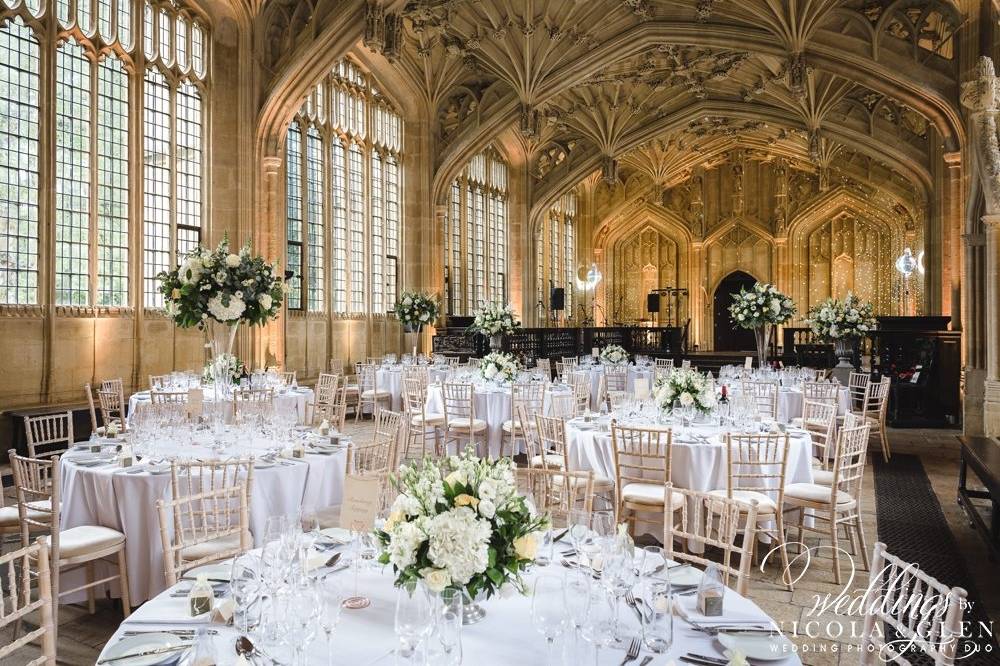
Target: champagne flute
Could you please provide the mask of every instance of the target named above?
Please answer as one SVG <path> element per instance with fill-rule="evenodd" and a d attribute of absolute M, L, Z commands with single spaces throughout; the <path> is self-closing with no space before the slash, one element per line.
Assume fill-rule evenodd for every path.
<path fill-rule="evenodd" d="M 327 650 L 330 666 L 334 664 L 334 652 L 332 648 L 333 633 L 339 621 L 344 599 L 343 590 L 334 577 L 328 576 L 317 580 L 317 590 L 321 607 L 320 620 L 321 627 L 326 635 Z"/>
<path fill-rule="evenodd" d="M 562 579 L 556 576 L 543 575 L 536 578 L 532 603 L 532 618 L 536 629 L 546 640 L 547 647 L 546 654 L 546 664 L 552 664 L 553 643 L 565 630 L 566 601 Z"/>
<path fill-rule="evenodd" d="M 441 607 L 437 616 L 438 640 L 441 650 L 440 661 L 434 663 L 440 663 L 446 666 L 459 666 L 462 661 L 462 649 L 461 636 L 463 623 L 464 601 L 462 591 L 454 589 L 445 589 L 439 595 Z"/>
<path fill-rule="evenodd" d="M 592 576 L 585 574 L 581 571 L 568 571 L 565 577 L 564 593 L 570 622 L 574 631 L 579 632 L 585 624 L 589 614 L 591 602 L 591 587 Z"/>
<path fill-rule="evenodd" d="M 404 659 L 412 660 L 419 645 L 431 632 L 433 628 L 433 622 L 431 614 L 431 601 L 423 585 L 416 581 L 407 581 L 398 588 L 394 620 L 395 631 L 400 643 L 399 653 Z"/>

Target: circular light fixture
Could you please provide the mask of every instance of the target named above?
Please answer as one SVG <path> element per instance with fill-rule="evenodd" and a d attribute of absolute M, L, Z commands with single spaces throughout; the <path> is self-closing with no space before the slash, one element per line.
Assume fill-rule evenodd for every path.
<path fill-rule="evenodd" d="M 602 280 L 603 276 L 595 261 L 586 274 L 587 287 L 592 289 L 596 287 L 598 283 Z"/>
<path fill-rule="evenodd" d="M 904 249 L 903 254 L 898 257 L 895 263 L 896 270 L 902 274 L 904 278 L 908 278 L 918 267 L 918 261 L 913 255 L 911 249 L 908 247 Z"/>

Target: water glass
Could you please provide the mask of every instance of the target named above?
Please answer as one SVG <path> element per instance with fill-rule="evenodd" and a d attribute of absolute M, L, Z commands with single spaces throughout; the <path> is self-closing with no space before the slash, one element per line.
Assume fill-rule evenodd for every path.
<path fill-rule="evenodd" d="M 418 647 L 432 631 L 434 624 L 431 609 L 431 601 L 424 586 L 420 583 L 415 581 L 409 581 L 398 587 L 395 612 L 395 631 L 400 644 L 398 655 L 407 660 L 412 660 Z"/>
<path fill-rule="evenodd" d="M 671 648 L 673 640 L 673 624 L 672 603 L 669 582 L 665 582 L 651 579 L 646 583 L 643 595 L 643 640 L 648 649 L 658 654 L 668 652 Z"/>
<path fill-rule="evenodd" d="M 563 580 L 556 576 L 548 576 L 544 575 L 538 577 L 535 582 L 532 604 L 532 618 L 535 628 L 546 640 L 547 649 L 546 664 L 552 664 L 553 646 L 556 638 L 562 635 L 566 627 L 566 603 Z"/>
<path fill-rule="evenodd" d="M 437 645 L 433 648 L 434 656 L 431 663 L 447 666 L 459 666 L 462 661 L 462 646 L 461 639 L 463 622 L 464 602 L 462 591 L 453 589 L 444 589 L 439 596 L 439 604 L 436 616 L 436 631 Z"/>
<path fill-rule="evenodd" d="M 564 591 L 569 622 L 575 631 L 581 630 L 586 623 L 590 610 L 592 591 L 592 576 L 579 570 L 572 570 L 567 572 L 565 576 Z"/>

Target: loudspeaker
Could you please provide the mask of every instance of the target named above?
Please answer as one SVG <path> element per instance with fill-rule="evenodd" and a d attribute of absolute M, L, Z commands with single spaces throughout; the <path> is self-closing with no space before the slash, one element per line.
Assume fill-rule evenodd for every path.
<path fill-rule="evenodd" d="M 647 295 L 647 311 L 650 313 L 658 313 L 660 309 L 660 294 L 656 293 L 651 293 Z"/>
<path fill-rule="evenodd" d="M 564 310 L 565 304 L 565 292 L 564 288 L 552 288 L 550 292 L 550 309 L 554 311 L 560 311 Z"/>

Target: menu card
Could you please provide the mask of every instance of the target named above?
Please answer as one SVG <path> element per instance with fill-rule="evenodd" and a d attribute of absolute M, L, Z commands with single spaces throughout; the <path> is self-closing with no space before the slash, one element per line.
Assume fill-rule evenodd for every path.
<path fill-rule="evenodd" d="M 634 388 L 635 398 L 638 400 L 644 400 L 649 398 L 649 377 L 636 377 L 634 381 Z"/>
<path fill-rule="evenodd" d="M 375 520 L 378 513 L 382 479 L 381 475 L 347 475 L 345 479 L 344 492 L 344 500 L 341 508 L 340 527 L 359 532 L 369 531 L 373 529 Z"/>
<path fill-rule="evenodd" d="M 203 415 L 204 397 L 204 391 L 200 388 L 192 388 L 188 390 L 188 395 L 187 412 L 189 417 L 199 417 Z"/>
<path fill-rule="evenodd" d="M 745 356 L 744 368 L 749 369 L 753 368 L 752 367 L 753 360 L 752 356 Z"/>

